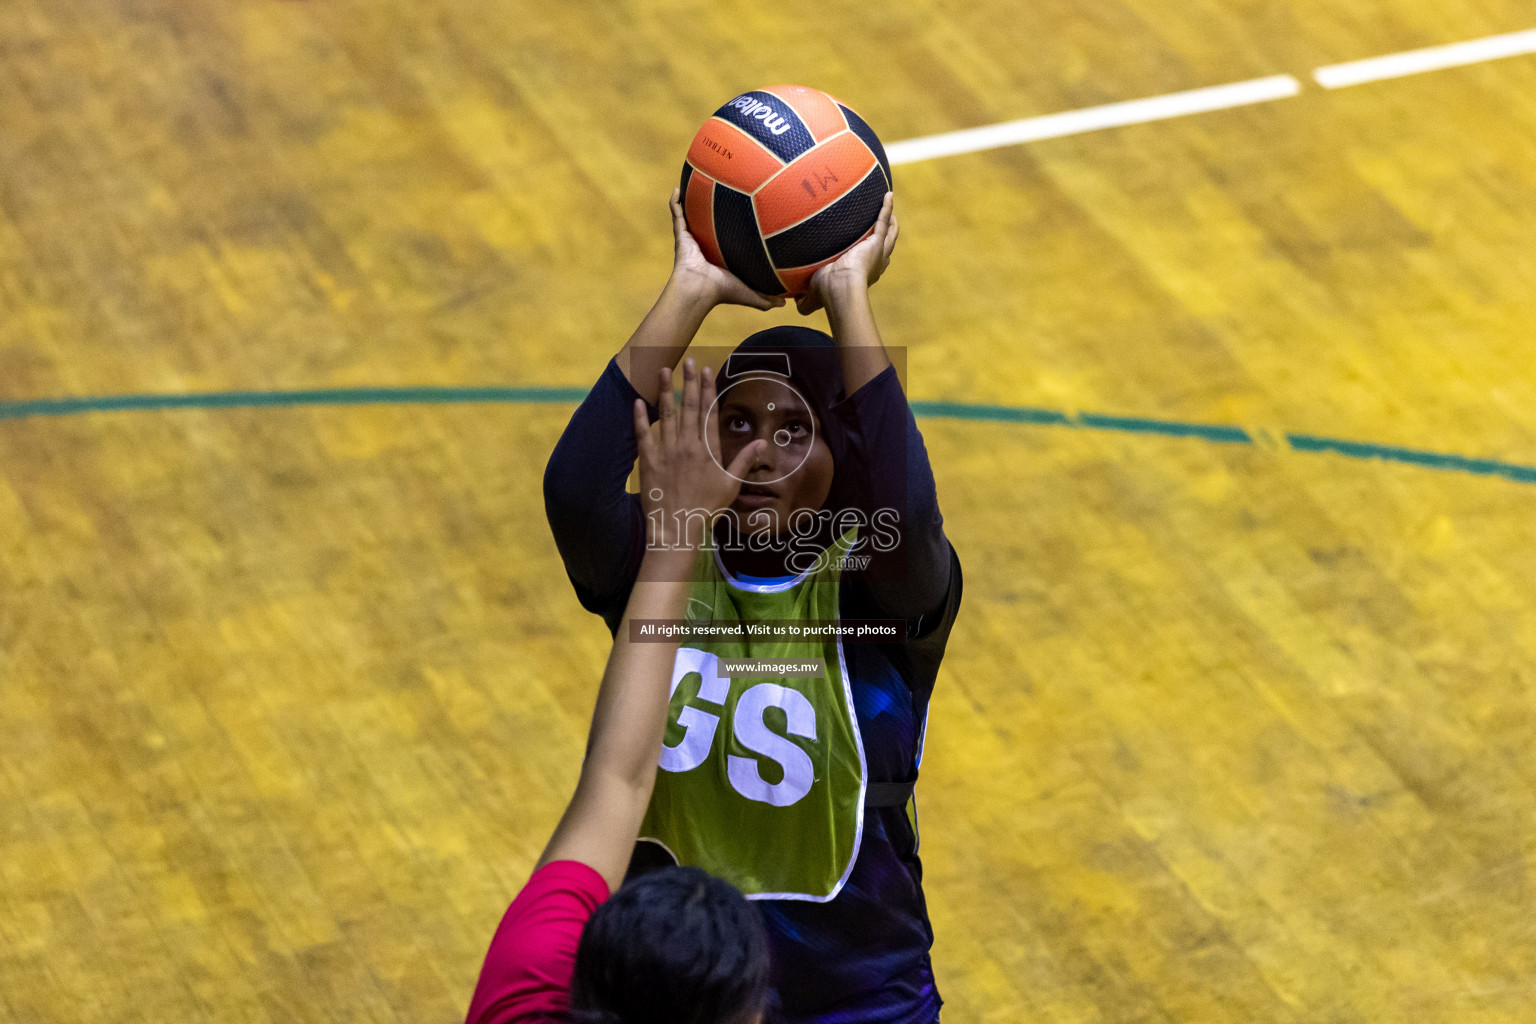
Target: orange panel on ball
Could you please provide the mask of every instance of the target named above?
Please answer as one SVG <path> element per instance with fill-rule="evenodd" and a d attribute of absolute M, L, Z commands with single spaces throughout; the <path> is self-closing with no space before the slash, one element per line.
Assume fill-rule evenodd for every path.
<path fill-rule="evenodd" d="M 696 169 L 689 178 L 687 192 L 683 199 L 684 211 L 690 233 L 694 237 L 706 259 L 717 266 L 724 265 L 718 245 L 714 224 L 713 201 L 714 181 Z"/>
<path fill-rule="evenodd" d="M 801 86 L 775 86 L 763 90 L 781 99 L 797 113 L 804 122 L 817 142 L 822 142 L 848 127 L 835 100 L 827 94 L 819 90 Z"/>
<path fill-rule="evenodd" d="M 710 118 L 700 129 L 689 148 L 687 159 L 697 170 L 738 191 L 751 193 L 785 166 L 779 159 L 735 126 L 716 118 Z"/>
<path fill-rule="evenodd" d="M 813 215 L 830 205 L 860 182 L 876 164 L 875 156 L 862 141 L 851 133 L 846 133 L 813 149 L 789 164 L 756 194 L 755 201 L 759 224 L 764 236 L 776 233 Z"/>

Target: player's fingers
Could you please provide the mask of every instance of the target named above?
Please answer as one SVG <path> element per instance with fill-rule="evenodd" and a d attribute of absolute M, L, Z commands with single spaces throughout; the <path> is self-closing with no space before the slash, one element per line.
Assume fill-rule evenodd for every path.
<path fill-rule="evenodd" d="M 660 412 L 661 434 L 661 443 L 663 452 L 670 451 L 674 444 L 677 431 L 677 411 L 674 399 L 672 384 L 672 373 L 670 368 L 664 367 L 659 372 L 659 384 L 658 405 Z"/>
<path fill-rule="evenodd" d="M 683 235 L 687 233 L 687 227 L 686 218 L 680 200 L 680 191 L 675 188 L 669 201 L 669 205 L 672 216 L 672 224 L 675 240 L 680 240 Z"/>
<path fill-rule="evenodd" d="M 636 397 L 632 411 L 632 416 L 637 445 L 642 456 L 648 454 L 653 442 L 651 436 L 649 419 L 644 399 Z"/>
<path fill-rule="evenodd" d="M 736 482 L 736 489 L 739 489 L 740 482 L 748 471 L 752 461 L 766 451 L 768 442 L 762 439 L 757 439 L 747 445 L 740 451 L 727 468 L 727 472 Z"/>
<path fill-rule="evenodd" d="M 758 292 L 750 292 L 750 298 L 745 302 L 754 308 L 765 311 L 771 309 L 781 307 L 785 304 L 785 298 L 771 296 Z"/>
<path fill-rule="evenodd" d="M 888 233 L 893 207 L 893 193 L 887 192 L 884 197 L 881 209 L 874 228 L 874 235 L 878 240 L 878 244 L 883 247 L 885 238 Z"/>
<path fill-rule="evenodd" d="M 692 357 L 687 357 L 684 362 L 683 406 L 680 427 L 680 435 L 685 442 L 696 442 L 701 436 L 702 431 L 699 423 L 700 401 L 700 376 Z"/>
<path fill-rule="evenodd" d="M 716 406 L 716 396 L 717 392 L 713 368 L 705 366 L 701 374 L 700 401 L 703 409 L 702 436 L 707 449 L 714 451 L 714 444 L 718 438 L 718 410 Z"/>
<path fill-rule="evenodd" d="M 890 227 L 890 231 L 886 239 L 884 250 L 884 256 L 888 259 L 893 251 L 899 236 L 899 223 L 893 215 Z"/>
<path fill-rule="evenodd" d="M 760 310 L 766 310 L 783 304 L 782 300 L 757 291 L 728 270 L 722 268 L 721 272 L 729 279 L 729 288 L 727 294 L 728 301 Z"/>
<path fill-rule="evenodd" d="M 808 315 L 822 308 L 823 304 L 818 281 L 825 281 L 825 276 L 828 272 L 828 267 L 823 267 L 815 272 L 808 283 L 805 293 L 798 297 L 796 304 L 800 315 Z"/>

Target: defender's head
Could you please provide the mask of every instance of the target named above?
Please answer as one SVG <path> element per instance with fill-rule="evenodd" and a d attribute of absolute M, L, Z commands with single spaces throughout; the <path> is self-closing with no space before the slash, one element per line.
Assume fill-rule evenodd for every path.
<path fill-rule="evenodd" d="M 627 883 L 597 909 L 585 927 L 579 944 L 571 990 L 572 1019 L 578 1024 L 759 1024 L 768 990 L 769 959 L 765 932 L 758 911 L 732 885 L 697 868 L 668 866 Z"/>

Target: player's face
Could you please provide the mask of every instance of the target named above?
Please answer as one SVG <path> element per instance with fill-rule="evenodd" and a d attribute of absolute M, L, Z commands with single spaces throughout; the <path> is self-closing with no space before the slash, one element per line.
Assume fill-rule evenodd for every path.
<path fill-rule="evenodd" d="M 819 510 L 830 492 L 834 471 L 833 455 L 820 433 L 820 422 L 792 388 L 769 378 L 744 380 L 729 387 L 718 404 L 722 464 L 728 465 L 744 447 L 758 438 L 768 441 L 767 448 L 751 461 L 742 475 L 743 487 L 732 507 L 746 533 L 789 529 L 791 515 L 800 509 Z"/>

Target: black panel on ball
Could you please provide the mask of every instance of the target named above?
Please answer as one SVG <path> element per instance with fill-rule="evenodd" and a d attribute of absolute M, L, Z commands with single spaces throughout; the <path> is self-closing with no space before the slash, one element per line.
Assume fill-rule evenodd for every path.
<path fill-rule="evenodd" d="M 786 269 L 812 265 L 833 257 L 854 244 L 877 221 L 887 190 L 886 183 L 879 168 L 871 168 L 868 174 L 856 187 L 819 213 L 768 238 L 767 243 L 774 265 Z"/>
<path fill-rule="evenodd" d="M 679 200 L 685 205 L 689 182 L 693 171 L 692 164 L 685 160 L 681 174 Z"/>
<path fill-rule="evenodd" d="M 891 171 L 886 154 L 880 141 L 868 124 L 857 113 L 839 103 L 839 108 L 842 112 L 851 130 L 875 155 L 884 173 L 888 191 L 893 191 Z"/>
<path fill-rule="evenodd" d="M 771 295 L 781 294 L 785 289 L 776 276 L 765 252 L 756 220 L 751 197 L 717 182 L 714 191 L 714 213 L 716 241 L 727 268 L 754 290 Z"/>
<path fill-rule="evenodd" d="M 797 113 L 778 97 L 766 92 L 752 91 L 737 97 L 717 110 L 713 116 L 726 121 L 741 129 L 786 163 L 813 147 L 815 141 L 809 129 Z"/>

